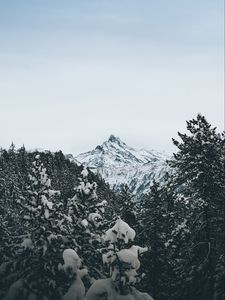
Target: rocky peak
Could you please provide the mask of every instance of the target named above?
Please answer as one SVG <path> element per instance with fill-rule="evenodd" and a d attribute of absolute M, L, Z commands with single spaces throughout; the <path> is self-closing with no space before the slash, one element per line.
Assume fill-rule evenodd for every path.
<path fill-rule="evenodd" d="M 166 164 L 165 165 L 166 158 L 164 154 L 157 152 L 153 150 L 149 151 L 143 149 L 139 150 L 132 148 L 127 145 L 118 137 L 112 134 L 111 134 L 108 139 L 94 149 L 88 152 L 80 154 L 76 158 L 80 163 L 84 164 L 101 175 L 112 187 L 119 188 L 124 184 L 128 185 L 132 192 L 139 194 L 143 192 L 149 191 L 150 182 L 154 179 L 159 179 L 165 174 Z"/>

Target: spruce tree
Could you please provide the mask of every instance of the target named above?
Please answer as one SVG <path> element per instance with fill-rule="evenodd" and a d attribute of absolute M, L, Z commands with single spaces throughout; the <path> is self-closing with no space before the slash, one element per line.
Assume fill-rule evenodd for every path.
<path fill-rule="evenodd" d="M 78 185 L 74 188 L 75 192 L 73 198 L 69 199 L 68 202 L 69 211 L 68 215 L 72 222 L 72 235 L 76 236 L 76 239 L 78 243 L 78 248 L 77 252 L 83 261 L 84 265 L 89 271 L 90 278 L 99 278 L 99 276 L 103 276 L 102 272 L 103 272 L 100 262 L 101 262 L 101 253 L 100 251 L 102 243 L 103 227 L 104 223 L 103 217 L 105 209 L 106 203 L 105 199 L 99 203 L 97 195 L 97 184 L 89 179 L 89 172 L 86 167 L 81 167 L 82 169 L 80 173 L 79 181 Z"/>
<path fill-rule="evenodd" d="M 139 292 L 134 286 L 139 280 L 137 271 L 140 267 L 140 263 L 139 259 L 140 255 L 147 251 L 148 249 L 133 244 L 136 232 L 125 222 L 119 218 L 115 222 L 114 226 L 106 231 L 104 239 L 106 243 L 105 253 L 103 253 L 103 263 L 107 265 L 109 269 L 109 274 L 110 278 L 95 281 L 88 291 L 86 296 L 88 300 L 95 300 L 104 297 L 107 299 L 118 299 L 118 300 L 127 298 L 136 300 L 140 299 L 153 300 L 148 294 Z"/>
<path fill-rule="evenodd" d="M 176 170 L 176 183 L 177 187 L 183 190 L 184 195 L 189 198 L 190 216 L 192 220 L 191 238 L 189 246 L 190 248 L 191 266 L 189 272 L 192 285 L 191 291 L 192 295 L 197 295 L 198 299 L 206 299 L 211 300 L 216 293 L 215 277 L 217 272 L 216 266 L 219 259 L 224 251 L 224 215 L 225 217 L 224 206 L 225 197 L 224 188 L 225 171 L 224 158 L 224 137 L 216 132 L 216 128 L 212 128 L 203 116 L 198 115 L 196 119 L 191 120 L 187 122 L 187 129 L 189 134 L 177 133 L 181 139 L 181 143 L 173 139 L 174 144 L 179 148 L 170 164 Z"/>
<path fill-rule="evenodd" d="M 138 240 L 142 243 L 148 246 L 152 250 L 147 253 L 143 259 L 143 267 L 142 269 L 146 276 L 143 278 L 142 285 L 149 292 L 151 292 L 156 299 L 164 299 L 162 295 L 165 293 L 165 286 L 166 282 L 165 279 L 167 274 L 164 274 L 168 262 L 166 256 L 166 245 L 165 247 L 166 239 L 167 221 L 168 219 L 166 203 L 163 198 L 161 189 L 159 185 L 160 184 L 153 180 L 150 190 L 149 194 L 143 196 L 140 207 L 140 211 L 138 216 L 141 221 L 140 233 L 138 235 Z"/>
<path fill-rule="evenodd" d="M 117 198 L 116 204 L 114 205 L 118 207 L 115 207 L 117 213 L 121 218 L 122 219 L 131 226 L 135 228 L 137 224 L 137 219 L 136 217 L 137 211 L 135 195 L 132 194 L 129 189 L 128 185 L 123 185 L 119 194 Z"/>
<path fill-rule="evenodd" d="M 66 290 L 68 283 L 64 273 L 60 268 L 62 260 L 62 253 L 65 248 L 74 244 L 70 237 L 70 233 L 68 230 L 67 220 L 61 210 L 61 204 L 57 199 L 60 195 L 59 191 L 56 191 L 51 188 L 51 181 L 46 173 L 46 169 L 40 159 L 40 155 L 36 155 L 29 176 L 29 181 L 23 196 L 17 202 L 21 209 L 21 213 L 25 224 L 25 231 L 23 235 L 15 240 L 15 245 L 13 245 L 14 257 L 15 261 L 10 271 L 14 276 L 13 281 L 22 282 L 23 288 L 29 294 L 33 294 L 39 297 L 47 297 L 47 299 L 60 299 L 62 295 Z M 8 292 L 13 294 L 18 286 L 14 284 Z"/>

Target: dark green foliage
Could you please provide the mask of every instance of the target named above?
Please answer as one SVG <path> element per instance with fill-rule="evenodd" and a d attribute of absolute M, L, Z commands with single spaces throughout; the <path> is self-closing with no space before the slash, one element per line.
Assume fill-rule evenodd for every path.
<path fill-rule="evenodd" d="M 179 150 L 169 162 L 172 171 L 159 186 L 155 182 L 148 196 L 144 196 L 139 216 L 143 223 L 140 237 L 143 243 L 147 242 L 153 247 L 149 259 L 149 266 L 142 271 L 148 274 L 144 282 L 149 281 L 149 286 L 153 291 L 156 299 L 209 300 L 224 300 L 224 267 L 225 235 L 225 144 L 224 135 L 218 134 L 202 115 L 198 115 L 196 119 L 187 122 L 188 133 L 184 134 L 178 133 L 181 141 L 172 140 Z M 154 266 L 157 262 L 157 273 Z"/>
<path fill-rule="evenodd" d="M 59 299 L 68 288 L 72 279 L 68 278 L 65 273 L 60 267 L 62 263 L 62 253 L 65 248 L 71 248 L 80 252 L 82 258 L 84 262 L 86 256 L 95 260 L 95 265 L 99 265 L 98 261 L 102 261 L 100 255 L 97 260 L 87 247 L 82 247 L 84 232 L 83 228 L 76 231 L 78 218 L 73 225 L 71 221 L 69 199 L 74 196 L 74 188 L 80 185 L 79 178 L 82 168 L 66 159 L 61 152 L 53 153 L 28 153 L 24 147 L 17 151 L 13 146 L 7 151 L 1 149 L 0 162 L 0 214 L 1 222 L 0 229 L 1 233 L 0 254 L 0 299 L 8 290 L 13 283 L 13 287 L 21 287 L 29 293 L 44 295 L 51 299 Z M 107 185 L 93 174 L 89 173 L 90 180 L 100 182 L 101 195 L 98 197 L 101 202 L 112 194 Z M 75 217 L 82 218 L 80 213 Z M 60 193 L 53 190 L 60 189 Z M 110 200 L 107 207 L 110 209 Z M 90 208 L 89 212 L 96 210 Z M 86 215 L 89 210 L 85 210 Z M 93 250 L 96 245 L 92 245 Z"/>
<path fill-rule="evenodd" d="M 187 122 L 187 128 L 191 135 L 178 133 L 182 141 L 181 143 L 174 140 L 175 145 L 180 149 L 169 164 L 176 170 L 176 175 L 174 179 L 174 184 L 183 186 L 184 192 L 188 200 L 187 213 L 190 223 L 191 237 L 188 243 L 189 249 L 189 258 L 188 279 L 192 282 L 194 291 L 192 295 L 198 295 L 198 299 L 212 300 L 216 292 L 215 279 L 217 273 L 216 266 L 221 255 L 224 255 L 225 239 L 224 231 L 225 213 L 224 209 L 225 203 L 225 166 L 224 162 L 225 142 L 223 136 L 217 133 L 215 128 L 212 128 L 203 116 L 198 115 L 197 118 Z M 194 270 L 190 267 L 194 265 Z"/>
<path fill-rule="evenodd" d="M 2 283 L 6 285 L 17 280 L 23 280 L 24 287 L 31 293 L 48 297 L 48 299 L 60 299 L 60 289 L 64 290 L 67 282 L 64 277 L 64 281 L 60 280 L 64 273 L 59 267 L 62 260 L 62 253 L 66 246 L 64 241 L 70 239 L 70 233 L 67 229 L 67 219 L 60 209 L 61 204 L 57 199 L 60 195 L 60 193 L 51 189 L 51 180 L 49 179 L 43 164 L 40 160 L 40 155 L 36 155 L 29 175 L 27 185 L 23 191 L 23 195 L 19 196 L 15 201 L 15 205 L 18 205 L 18 212 L 23 222 L 23 229 L 24 231 L 22 236 L 10 236 L 10 244 L 7 250 L 11 252 L 11 256 L 8 261 L 10 269 L 6 272 Z M 74 247 L 74 242 L 70 245 Z"/>
<path fill-rule="evenodd" d="M 101 178 L 89 171 L 84 177 L 83 168 L 65 158 L 62 152 L 40 152 L 29 153 L 23 147 L 17 151 L 13 143 L 8 151 L 3 149 L 0 152 L 0 292 L 1 299 L 6 293 L 12 283 L 21 284 L 17 280 L 22 278 L 25 291 L 32 290 L 37 294 L 37 285 L 40 293 L 54 299 L 58 299 L 68 287 L 73 279 L 68 277 L 59 266 L 62 262 L 62 253 L 65 248 L 72 248 L 76 250 L 85 266 L 89 269 L 89 277 L 102 278 L 106 270 L 102 268 L 101 257 L 101 246 L 102 233 L 114 223 L 116 214 L 136 230 L 137 243 L 142 246 L 147 245 L 151 250 L 145 253 L 140 271 L 144 275 L 138 287 L 152 294 L 155 300 L 223 300 L 225 296 L 224 288 L 225 272 L 225 145 L 224 134 L 218 134 L 202 115 L 198 115 L 196 119 L 187 122 L 187 134 L 178 133 L 181 141 L 173 140 L 178 149 L 169 163 L 171 170 L 160 183 L 153 182 L 148 194 L 143 196 L 140 202 L 136 204 L 126 185 L 119 194 L 115 194 Z M 44 167 L 51 181 L 51 185 L 41 183 L 41 174 Z M 96 226 L 96 218 L 90 218 L 90 214 L 94 217 L 102 217 L 100 226 Z M 108 201 L 104 211 L 99 203 L 104 200 Z M 50 192 L 51 190 L 59 190 L 61 195 Z M 88 278 L 85 285 L 89 286 Z M 36 156 L 36 165 L 33 164 Z M 89 191 L 85 192 L 87 186 Z"/>
<path fill-rule="evenodd" d="M 118 195 L 116 200 L 114 204 L 116 212 L 121 218 L 123 220 L 130 225 L 130 226 L 135 228 L 137 223 L 137 219 L 136 212 L 137 214 L 137 209 L 136 205 L 137 205 L 135 197 L 130 191 L 128 186 L 127 185 L 123 185 L 120 192 Z"/>
<path fill-rule="evenodd" d="M 104 219 L 105 208 L 108 203 L 104 200 L 99 202 L 97 194 L 97 186 L 96 182 L 92 180 L 89 171 L 84 167 L 81 171 L 80 175 L 78 179 L 79 183 L 74 189 L 74 194 L 72 198 L 68 199 L 68 203 L 69 211 L 68 216 L 72 219 L 71 226 L 71 235 L 76 237 L 79 245 L 77 251 L 78 255 L 82 257 L 84 266 L 89 270 L 89 276 L 91 277 L 98 278 L 99 276 L 103 276 L 103 271 L 101 267 L 101 261 L 102 257 L 101 253 L 103 229 L 105 220 Z"/>
<path fill-rule="evenodd" d="M 145 241 L 150 250 L 144 257 L 143 268 L 145 276 L 142 282 L 142 287 L 150 293 L 151 293 L 153 297 L 159 297 L 163 289 L 164 284 L 162 274 L 164 271 L 167 262 L 166 257 L 166 252 L 165 245 L 166 239 L 165 235 L 167 218 L 166 211 L 159 185 L 158 183 L 154 182 L 150 189 L 149 194 L 144 196 L 140 205 L 140 211 L 139 216 L 140 222 L 140 232 L 138 236 L 140 242 Z"/>

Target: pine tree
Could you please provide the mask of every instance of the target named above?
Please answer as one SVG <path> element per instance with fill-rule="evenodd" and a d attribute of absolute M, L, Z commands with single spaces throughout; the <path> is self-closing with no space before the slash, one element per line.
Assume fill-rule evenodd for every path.
<path fill-rule="evenodd" d="M 137 224 L 136 214 L 137 214 L 136 200 L 134 195 L 132 195 L 129 189 L 128 185 L 123 185 L 125 186 L 122 186 L 121 190 L 117 198 L 115 205 L 119 206 L 115 208 L 117 213 L 125 222 L 129 224 L 133 227 L 135 227 Z"/>
<path fill-rule="evenodd" d="M 16 240 L 12 250 L 14 253 L 15 262 L 10 272 L 14 274 L 13 279 L 23 283 L 23 289 L 28 291 L 28 293 L 32 293 L 41 297 L 45 296 L 49 299 L 59 299 L 65 291 L 67 282 L 63 272 L 59 269 L 62 261 L 62 253 L 65 248 L 68 247 L 69 235 L 67 220 L 60 209 L 61 203 L 56 201 L 61 194 L 51 188 L 51 180 L 49 179 L 43 164 L 40 159 L 40 155 L 36 155 L 29 177 L 29 184 L 24 192 L 24 196 L 16 201 L 21 208 L 21 213 L 26 226 L 26 231 L 23 236 Z M 8 291 L 13 293 L 13 287 Z M 74 242 L 70 239 L 71 245 Z"/>
<path fill-rule="evenodd" d="M 142 269 L 145 274 L 142 285 L 149 292 L 151 292 L 156 299 L 164 299 L 163 294 L 165 294 L 165 283 L 167 282 L 165 279 L 168 274 L 164 275 L 167 263 L 166 250 L 165 242 L 166 244 L 166 233 L 168 224 L 167 223 L 168 219 L 166 203 L 165 199 L 163 199 L 162 191 L 159 185 L 160 184 L 153 180 L 150 190 L 149 194 L 143 196 L 140 207 L 140 211 L 138 217 L 141 221 L 141 225 L 140 232 L 138 235 L 138 240 L 142 243 L 147 245 L 151 250 L 145 255 Z"/>
<path fill-rule="evenodd" d="M 187 129 L 190 134 L 184 134 L 178 133 L 181 139 L 181 143 L 173 139 L 174 143 L 179 149 L 178 153 L 174 154 L 174 158 L 169 164 L 176 170 L 176 183 L 183 191 L 184 195 L 189 198 L 190 214 L 192 221 L 192 227 L 191 231 L 192 235 L 190 246 L 191 265 L 194 267 L 189 270 L 192 287 L 191 291 L 192 295 L 197 295 L 198 299 L 212 299 L 214 294 L 216 293 L 214 281 L 217 261 L 224 251 L 224 215 L 225 217 L 224 206 L 225 197 L 224 188 L 225 171 L 224 162 L 224 139 L 220 134 L 216 133 L 216 128 L 212 128 L 203 116 L 198 115 L 197 118 L 187 122 Z"/>
<path fill-rule="evenodd" d="M 51 265 L 53 275 L 49 272 L 43 272 L 43 279 L 44 283 L 39 291 L 41 296 L 49 292 L 49 297 L 58 297 L 65 292 L 73 279 L 67 276 L 60 268 L 62 261 L 62 253 L 64 249 L 71 248 L 83 255 L 83 260 L 88 267 L 91 277 L 99 278 L 103 276 L 104 271 L 101 262 L 100 248 L 102 231 L 108 222 L 101 218 L 107 211 L 107 216 L 111 216 L 112 207 L 111 198 L 116 197 L 103 180 L 89 171 L 87 180 L 90 184 L 96 182 L 100 183 L 98 187 L 94 183 L 93 190 L 95 195 L 91 201 L 86 194 L 84 215 L 80 209 L 74 215 L 74 223 L 72 217 L 71 204 L 77 202 L 67 198 L 75 194 L 73 189 L 75 185 L 77 197 L 82 194 L 78 189 L 83 178 L 81 174 L 78 180 L 81 168 L 69 160 L 61 153 L 41 152 L 27 152 L 24 147 L 16 151 L 13 145 L 8 151 L 1 148 L 0 157 L 0 215 L 1 223 L 0 227 L 1 233 L 0 240 L 0 297 L 4 296 L 11 285 L 10 293 L 37 292 L 38 288 L 34 283 L 39 281 L 31 278 L 39 278 L 45 264 L 41 263 L 46 259 Z M 61 195 L 51 192 L 60 188 Z M 48 165 L 48 176 L 44 166 Z M 51 282 L 50 288 L 43 290 Z M 87 286 L 91 283 L 86 280 Z M 97 192 L 101 197 L 96 197 Z M 46 178 L 46 184 L 44 184 L 44 178 Z M 79 199 L 77 203 L 83 203 Z M 48 260 L 47 255 L 52 257 Z M 41 256 L 46 248 L 45 254 Z M 107 206 L 105 199 L 108 201 Z"/>
<path fill-rule="evenodd" d="M 79 184 L 75 188 L 75 195 L 68 202 L 69 212 L 68 216 L 72 219 L 72 224 L 71 222 L 73 228 L 72 233 L 76 238 L 79 244 L 77 252 L 83 261 L 85 267 L 89 269 L 89 273 L 90 277 L 98 278 L 99 276 L 103 276 L 103 271 L 100 264 L 101 260 L 101 253 L 100 251 L 102 242 L 103 228 L 103 216 L 105 208 L 106 202 L 105 200 L 98 202 L 97 191 L 97 186 L 96 182 L 89 181 L 89 172 L 86 167 L 82 167 L 79 179 Z"/>
<path fill-rule="evenodd" d="M 0 155 L 0 221 L 0 264 L 0 283 L 1 289 L 0 293 L 4 294 L 7 289 L 9 283 L 12 279 L 12 275 L 8 276 L 4 276 L 4 272 L 8 272 L 10 265 L 12 261 L 13 252 L 12 247 L 13 240 L 13 236 L 19 235 L 23 230 L 23 224 L 22 219 L 18 212 L 16 208 L 16 200 L 20 197 L 21 193 L 20 186 L 19 177 L 17 173 L 18 169 L 17 154 L 14 147 L 13 143 L 8 151 L 2 149 Z"/>
<path fill-rule="evenodd" d="M 162 199 L 166 208 L 164 224 L 165 241 L 165 252 L 166 262 L 164 266 L 164 286 L 163 290 L 166 295 L 165 299 L 185 299 L 189 297 L 189 286 L 188 282 L 190 261 L 189 260 L 190 225 L 191 219 L 190 208 L 186 199 L 179 189 L 177 189 L 173 181 L 173 177 L 167 177 L 161 188 Z"/>
<path fill-rule="evenodd" d="M 88 300 L 92 300 L 99 299 L 103 296 L 107 298 L 118 299 L 124 299 L 124 295 L 133 299 L 153 300 L 148 294 L 139 292 L 134 287 L 138 280 L 138 276 L 137 271 L 140 266 L 139 256 L 149 249 L 133 245 L 133 241 L 135 237 L 135 231 L 125 222 L 121 219 L 119 217 L 113 227 L 107 230 L 104 239 L 107 245 L 106 251 L 103 255 L 103 263 L 108 266 L 110 278 L 96 281 L 94 283 L 90 288 L 86 296 Z"/>

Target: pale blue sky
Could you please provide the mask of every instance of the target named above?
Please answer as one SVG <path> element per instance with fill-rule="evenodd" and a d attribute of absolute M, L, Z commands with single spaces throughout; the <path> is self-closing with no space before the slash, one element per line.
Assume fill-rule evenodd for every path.
<path fill-rule="evenodd" d="M 199 111 L 205 115 L 212 124 L 222 130 L 224 121 L 224 95 L 223 91 L 224 69 L 224 31 L 223 0 L 171 0 L 139 0 L 107 0 L 52 1 L 44 0 L 0 1 L 0 106 L 1 110 L 0 127 L 0 145 L 8 148 L 12 140 L 19 148 L 23 143 L 28 148 L 39 147 L 52 150 L 62 149 L 64 152 L 76 154 L 90 149 L 100 143 L 112 133 L 118 136 L 130 145 L 134 147 L 173 151 L 171 138 L 177 136 L 177 132 L 185 129 L 185 120 L 196 116 Z"/>

